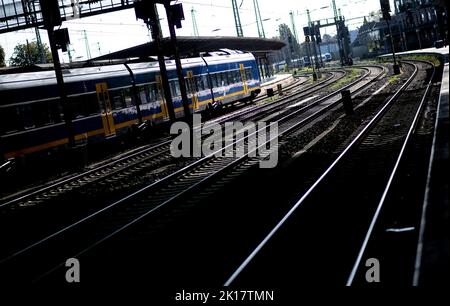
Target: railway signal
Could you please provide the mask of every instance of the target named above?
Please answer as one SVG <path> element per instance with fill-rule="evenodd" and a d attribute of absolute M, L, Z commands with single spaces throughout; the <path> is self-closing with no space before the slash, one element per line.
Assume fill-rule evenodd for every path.
<path fill-rule="evenodd" d="M 189 104 L 184 76 L 182 74 L 182 68 L 176 38 L 175 27 L 180 28 L 182 27 L 181 22 L 184 18 L 183 6 L 180 3 L 171 5 L 169 1 L 160 0 L 156 1 L 134 0 L 136 19 L 143 19 L 146 24 L 151 26 L 153 38 L 157 46 L 158 58 L 160 66 L 164 92 L 166 99 L 170 120 L 175 121 L 175 115 L 172 97 L 170 92 L 170 88 L 166 69 L 164 57 L 162 53 L 161 38 L 161 32 L 159 23 L 159 19 L 157 16 L 156 3 L 160 3 L 164 5 L 166 12 L 169 28 L 173 52 L 182 99 L 184 112 L 186 120 L 190 121 L 191 114 Z"/>
<path fill-rule="evenodd" d="M 75 143 L 72 119 L 72 113 L 69 106 L 64 84 L 64 82 L 58 51 L 59 48 L 66 49 L 67 44 L 63 43 L 69 39 L 67 29 L 65 29 L 54 31 L 54 27 L 62 25 L 62 19 L 60 13 L 58 0 L 40 0 L 40 7 L 41 7 L 44 24 L 44 28 L 46 28 L 49 36 L 49 41 L 58 88 L 61 106 L 63 110 L 65 123 L 68 135 L 69 146 L 74 147 Z"/>
<path fill-rule="evenodd" d="M 158 56 L 158 60 L 160 69 L 161 79 L 164 95 L 168 112 L 169 118 L 172 122 L 176 120 L 175 113 L 167 72 L 164 56 L 162 52 L 161 35 L 161 30 L 159 22 L 159 19 L 157 15 L 156 4 L 149 1 L 135 1 L 135 13 L 137 19 L 141 19 L 150 27 L 151 31 L 152 37 L 156 45 Z"/>
<path fill-rule="evenodd" d="M 182 68 L 175 30 L 175 25 L 178 29 L 182 27 L 181 22 L 184 18 L 183 7 L 181 3 L 171 5 L 169 0 L 164 3 L 168 23 L 174 58 L 176 66 L 177 75 L 180 88 L 185 120 L 190 123 L 192 123 L 192 117 L 190 109 L 188 96 L 186 86 L 185 78 L 183 75 Z"/>
<path fill-rule="evenodd" d="M 389 32 L 389 38 L 390 40 L 393 57 L 394 64 L 393 67 L 393 71 L 395 75 L 400 74 L 400 68 L 398 64 L 397 63 L 395 51 L 395 47 L 392 34 L 392 30 L 390 24 L 391 17 L 390 14 L 391 11 L 390 6 L 389 0 L 380 0 L 380 4 L 383 16 L 387 24 Z"/>

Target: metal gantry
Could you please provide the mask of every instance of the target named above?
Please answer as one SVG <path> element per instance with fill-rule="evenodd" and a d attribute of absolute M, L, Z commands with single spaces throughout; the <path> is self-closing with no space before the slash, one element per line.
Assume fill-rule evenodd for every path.
<path fill-rule="evenodd" d="M 243 31 L 239 13 L 239 9 L 236 0 L 232 0 L 232 4 L 234 17 L 236 29 L 237 36 L 239 37 L 243 37 Z"/>
<path fill-rule="evenodd" d="M 42 26 L 44 22 L 42 15 L 42 9 L 38 0 L 0 0 L 0 33 L 10 32 L 35 27 Z M 96 0 L 84 1 L 62 0 L 58 0 L 62 22 L 64 21 L 75 18 L 76 13 L 75 12 L 77 9 L 78 18 L 85 17 L 132 8 L 134 4 L 133 0 Z M 77 6 L 73 5 L 75 2 L 83 5 Z"/>
<path fill-rule="evenodd" d="M 86 57 L 89 61 L 92 57 L 91 56 L 90 48 L 89 44 L 86 30 L 83 30 L 83 39 L 85 43 L 86 53 Z"/>
<path fill-rule="evenodd" d="M 290 15 L 292 30 L 295 38 L 298 43 L 299 40 L 296 28 L 294 16 L 294 12 L 292 11 L 290 11 L 289 15 Z"/>
<path fill-rule="evenodd" d="M 198 37 L 199 36 L 199 32 L 196 20 L 196 16 L 195 14 L 196 12 L 193 6 L 191 10 L 192 22 L 193 26 L 194 36 Z"/>
<path fill-rule="evenodd" d="M 265 33 L 263 24 L 260 11 L 259 6 L 258 0 L 253 0 L 253 3 L 255 12 L 257 28 L 259 37 L 261 38 L 265 38 Z"/>

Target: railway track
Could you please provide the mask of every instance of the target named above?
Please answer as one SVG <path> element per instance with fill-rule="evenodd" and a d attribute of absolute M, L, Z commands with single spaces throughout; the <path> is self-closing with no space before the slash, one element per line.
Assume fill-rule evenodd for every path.
<path fill-rule="evenodd" d="M 187 159 L 182 163 L 176 163 L 170 152 L 170 138 L 162 143 L 142 148 L 112 161 L 89 170 L 85 172 L 25 194 L 0 204 L 0 239 L 5 245 L 0 254 L 7 253 L 14 249 L 22 247 L 45 235 L 85 217 L 104 207 L 116 198 L 124 197 L 131 191 L 136 190 L 136 186 L 143 185 L 160 180 L 171 173 L 195 161 L 195 159 Z M 286 96 L 277 101 L 278 107 L 289 103 L 329 85 L 346 75 L 342 70 L 319 82 L 307 87 L 303 91 L 292 96 Z M 220 124 L 230 120 L 250 120 L 260 113 L 270 112 L 274 107 L 271 103 L 257 106 L 252 106 L 232 114 L 218 118 L 215 122 Z M 36 231 L 31 231 L 27 228 L 40 228 Z M 15 232 L 14 236 L 9 235 L 10 231 Z M 92 201 L 94 195 L 98 200 Z"/>
<path fill-rule="evenodd" d="M 118 159 L 114 158 L 110 161 L 78 174 L 67 177 L 45 186 L 39 187 L 33 190 L 20 193 L 5 197 L 0 201 L 0 209 L 6 208 L 14 205 L 18 207 L 22 206 L 27 207 L 41 203 L 47 199 L 50 199 L 67 191 L 71 191 L 99 181 L 103 179 L 106 180 L 116 174 L 127 170 L 133 167 L 143 168 L 142 163 L 146 163 L 150 160 L 161 160 L 168 157 L 171 140 L 169 138 L 157 144 L 150 145 L 134 150 L 130 154 L 125 154 Z M 247 107 L 232 114 L 224 115 L 210 121 L 221 124 L 231 120 L 243 120 L 242 116 L 247 116 L 258 111 L 267 111 L 271 109 L 267 104 L 254 107 Z M 303 96 L 309 94 L 326 86 L 342 77 L 343 72 L 339 72 L 342 76 L 333 78 L 333 73 L 322 81 L 305 88 L 305 92 L 300 95 Z M 302 85 L 308 81 L 297 81 L 285 88 L 285 91 L 293 90 L 297 86 Z M 258 101 L 262 101 L 265 97 L 260 97 Z M 157 164 L 150 161 L 151 165 Z M 283 104 L 283 100 L 279 104 Z"/>
<path fill-rule="evenodd" d="M 374 228 L 392 184 L 398 175 L 399 166 L 407 155 L 419 118 L 422 114 L 432 79 L 428 77 L 434 74 L 434 67 L 431 63 L 414 61 L 405 64 L 414 66 L 414 72 L 405 84 L 384 105 L 342 152 L 299 199 L 284 216 L 256 246 L 234 271 L 227 278 L 225 285 L 251 286 L 266 286 L 275 283 L 288 285 L 290 280 L 295 279 L 297 284 L 307 286 L 319 284 L 352 285 L 355 280 L 364 280 L 369 267 L 365 261 L 369 256 L 365 252 L 373 233 Z M 416 95 L 420 99 L 411 99 L 411 95 Z"/>
<path fill-rule="evenodd" d="M 6 275 L 10 275 L 11 271 L 27 271 L 28 276 L 36 277 L 49 270 L 69 254 L 78 254 L 83 253 L 98 244 L 141 222 L 149 216 L 172 203 L 190 195 L 215 179 L 249 159 L 245 156 L 235 159 L 215 157 L 213 153 L 192 163 L 185 167 L 123 198 L 112 203 L 90 215 L 32 244 L 3 258 L 0 265 Z M 328 95 L 306 106 L 300 105 L 289 110 L 287 115 L 282 112 L 277 113 L 280 132 L 278 136 L 286 135 L 309 122 L 321 114 L 334 107 L 338 107 L 340 101 L 339 92 Z M 364 76 L 346 86 L 356 95 L 370 84 L 384 75 L 385 71 L 379 67 L 370 67 Z M 258 161 L 254 159 L 250 159 L 250 163 Z"/>
<path fill-rule="evenodd" d="M 91 188 L 96 189 L 99 184 L 103 185 L 106 183 L 116 183 L 121 180 L 125 180 L 144 170 L 148 171 L 153 169 L 163 161 L 169 162 L 173 160 L 170 155 L 170 147 L 171 139 L 168 139 L 158 144 L 144 147 L 136 150 L 131 153 L 77 175 L 62 180 L 36 190 L 19 195 L 13 198 L 8 198 L 0 204 L 0 209 L 11 209 L 16 212 L 19 210 L 47 202 L 56 200 L 63 195 L 72 193 L 82 188 Z M 281 98 L 276 105 L 268 104 L 250 107 L 229 115 L 226 115 L 211 121 L 217 123 L 222 124 L 227 121 L 234 120 L 242 121 L 254 119 L 257 114 L 271 111 L 276 108 L 282 108 L 293 100 L 306 96 L 329 85 L 345 76 L 345 72 L 341 71 L 336 75 L 332 75 L 324 80 L 306 88 L 301 93 L 297 93 L 292 96 Z"/>
<path fill-rule="evenodd" d="M 30 211 L 31 207 L 39 206 L 39 208 L 45 204 L 59 202 L 45 210 L 46 215 L 60 215 L 57 210 L 61 208 L 61 201 L 67 206 L 67 202 L 72 200 L 75 192 L 77 197 L 81 193 L 87 194 L 97 192 L 99 193 L 110 185 L 121 186 L 128 189 L 133 187 L 128 185 L 129 178 L 147 172 L 151 172 L 169 164 L 175 160 L 171 157 L 169 148 L 171 140 L 168 139 L 158 144 L 151 145 L 135 150 L 131 153 L 114 159 L 110 162 L 101 165 L 82 173 L 62 180 L 30 192 L 26 192 L 13 198 L 8 199 L 0 204 L 0 216 L 11 221 L 11 213 L 16 214 L 21 213 L 20 217 L 22 222 L 17 222 L 18 226 L 17 230 L 20 231 L 19 224 L 31 222 L 35 219 L 34 211 L 31 212 L 28 220 L 23 215 L 23 210 Z M 234 114 L 225 116 L 217 119 L 214 122 L 221 124 L 225 121 L 235 119 L 242 120 L 242 115 L 251 120 L 251 113 L 256 114 L 256 113 L 270 110 L 267 104 L 258 106 L 249 107 Z M 304 92 L 299 96 L 303 96 L 332 82 L 333 74 L 330 77 L 311 86 L 306 87 Z M 72 219 L 76 219 L 82 217 L 74 210 L 70 211 Z M 159 174 L 146 179 L 153 180 L 161 179 Z M 344 74 L 340 71 L 335 79 L 338 80 Z M 61 226 L 64 224 L 54 220 L 54 224 Z M 78 203 L 85 201 L 85 199 L 79 197 Z M 87 211 L 82 213 L 90 212 L 88 207 L 82 207 Z M 286 98 L 279 100 L 280 106 Z M 295 85 L 302 84 L 306 82 L 297 82 Z M 2 222 L 5 225 L 9 222 Z"/>

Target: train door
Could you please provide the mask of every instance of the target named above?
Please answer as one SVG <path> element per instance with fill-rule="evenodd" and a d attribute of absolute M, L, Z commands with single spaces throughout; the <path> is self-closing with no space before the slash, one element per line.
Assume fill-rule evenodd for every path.
<path fill-rule="evenodd" d="M 246 76 L 245 68 L 244 64 L 240 64 L 240 71 L 243 84 L 244 92 L 246 95 L 248 92 L 248 88 Z"/>
<path fill-rule="evenodd" d="M 188 92 L 191 94 L 192 104 L 193 111 L 197 110 L 198 108 L 198 98 L 197 91 L 196 89 L 194 76 L 192 71 L 189 71 L 188 70 L 186 79 L 187 79 Z"/>
<path fill-rule="evenodd" d="M 107 83 L 97 83 L 96 86 L 97 97 L 101 113 L 101 117 L 105 136 L 115 136 L 116 132 L 113 115 L 109 94 L 108 90 Z"/>
<path fill-rule="evenodd" d="M 169 116 L 168 111 L 165 100 L 161 76 L 160 75 L 156 75 L 155 80 L 156 78 L 157 91 L 158 95 L 160 98 L 160 105 L 161 111 L 163 118 L 168 118 Z"/>

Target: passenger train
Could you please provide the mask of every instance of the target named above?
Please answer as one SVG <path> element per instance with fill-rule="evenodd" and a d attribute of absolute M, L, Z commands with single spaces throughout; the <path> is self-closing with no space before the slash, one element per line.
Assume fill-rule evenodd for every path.
<path fill-rule="evenodd" d="M 63 70 L 65 87 L 72 116 L 73 134 L 76 142 L 92 143 L 122 135 L 141 122 L 158 123 L 169 119 L 163 92 L 158 62 L 135 63 L 68 69 Z M 69 142 L 69 137 L 60 103 L 55 75 L 52 71 L 0 75 L 0 155 L 6 160 L 39 152 L 46 152 L 63 147 Z M 258 67 L 253 54 L 240 51 L 223 49 L 216 52 L 210 52 L 195 58 L 189 58 L 181 60 L 187 88 L 191 112 L 197 112 L 238 101 L 250 101 L 260 93 L 260 80 Z M 173 60 L 166 60 L 168 76 L 176 117 L 183 116 L 182 99 Z"/>

